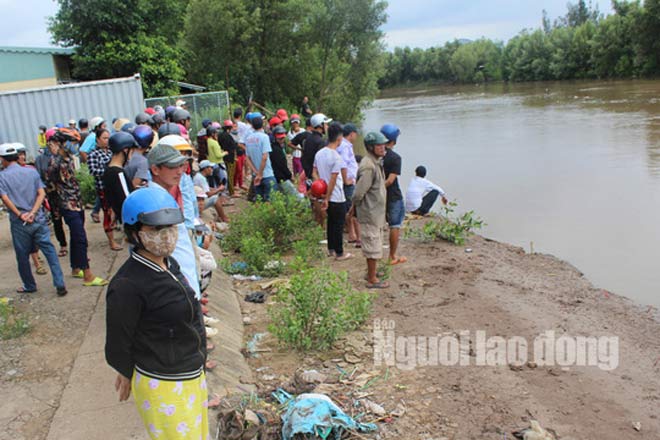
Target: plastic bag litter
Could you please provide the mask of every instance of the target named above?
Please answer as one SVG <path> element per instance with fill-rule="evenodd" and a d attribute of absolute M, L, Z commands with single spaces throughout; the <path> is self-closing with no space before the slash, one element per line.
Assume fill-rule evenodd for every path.
<path fill-rule="evenodd" d="M 281 416 L 283 424 L 282 435 L 282 440 L 291 440 L 297 434 L 313 434 L 323 439 L 332 438 L 336 440 L 340 439 L 344 430 L 367 432 L 375 431 L 377 427 L 374 423 L 365 424 L 357 422 L 346 414 L 328 397 L 322 394 L 302 394 L 294 398 L 281 388 L 271 394 L 282 404 L 287 404 L 286 412 Z"/>
<path fill-rule="evenodd" d="M 256 275 L 252 275 L 248 276 L 239 274 L 234 274 L 236 275 L 232 275 L 232 278 L 238 281 L 258 281 L 262 280 L 262 277 Z"/>

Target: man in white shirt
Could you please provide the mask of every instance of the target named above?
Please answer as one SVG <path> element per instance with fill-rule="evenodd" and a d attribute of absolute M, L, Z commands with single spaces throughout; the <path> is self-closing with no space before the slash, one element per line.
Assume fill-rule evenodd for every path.
<path fill-rule="evenodd" d="M 406 211 L 410 212 L 417 215 L 426 215 L 430 211 L 438 196 L 441 196 L 443 204 L 447 204 L 446 194 L 442 188 L 436 185 L 425 178 L 427 172 L 425 166 L 418 166 L 415 171 L 416 176 L 412 180 L 409 185 L 406 195 Z"/>
<path fill-rule="evenodd" d="M 338 123 L 333 123 L 328 128 L 328 145 L 317 152 L 314 159 L 313 172 L 314 177 L 324 180 L 327 184 L 327 191 L 323 200 L 322 209 L 327 212 L 327 244 L 329 255 L 335 256 L 336 260 L 345 260 L 351 258 L 352 254 L 343 252 L 343 230 L 346 214 L 346 200 L 343 188 L 342 169 L 344 162 L 340 155 L 336 151 L 342 140 L 342 133 L 343 127 Z"/>

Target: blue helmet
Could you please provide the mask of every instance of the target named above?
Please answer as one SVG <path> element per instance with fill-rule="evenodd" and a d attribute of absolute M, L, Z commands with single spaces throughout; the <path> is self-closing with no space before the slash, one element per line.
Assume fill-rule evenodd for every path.
<path fill-rule="evenodd" d="M 399 128 L 396 125 L 387 123 L 389 124 L 384 124 L 380 131 L 390 142 L 396 142 L 398 137 L 399 136 L 401 132 Z"/>
<path fill-rule="evenodd" d="M 125 225 L 134 225 L 139 222 L 146 225 L 155 226 L 169 226 L 181 223 L 185 220 L 182 212 L 175 200 L 168 192 L 162 189 L 148 187 L 134 191 L 125 199 L 122 209 L 122 219 Z"/>
<path fill-rule="evenodd" d="M 245 115 L 245 119 L 247 122 L 251 122 L 251 120 L 254 114 L 253 112 L 249 112 Z"/>
<path fill-rule="evenodd" d="M 131 148 L 136 146 L 136 142 L 132 135 L 125 132 L 121 131 L 112 134 L 109 139 L 109 147 L 112 153 L 115 154 L 122 152 L 126 149 Z"/>
<path fill-rule="evenodd" d="M 140 147 L 144 149 L 149 147 L 153 141 L 154 137 L 154 133 L 151 127 L 145 125 L 141 125 L 136 127 L 133 132 L 133 136 L 135 140 Z"/>

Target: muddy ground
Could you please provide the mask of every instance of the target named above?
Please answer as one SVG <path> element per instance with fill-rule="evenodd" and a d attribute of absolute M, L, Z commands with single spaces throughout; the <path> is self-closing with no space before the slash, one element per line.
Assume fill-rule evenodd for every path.
<path fill-rule="evenodd" d="M 392 268 L 391 288 L 377 292 L 371 321 L 360 331 L 351 333 L 330 352 L 301 354 L 281 348 L 272 336 L 267 335 L 250 361 L 262 397 L 281 386 L 291 391 L 308 391 L 315 388 L 299 378 L 304 371 L 315 370 L 326 376 L 314 391 L 328 394 L 350 415 L 365 414 L 361 421 L 377 421 L 379 431 L 354 438 L 406 439 L 512 439 L 511 432 L 527 426 L 530 419 L 537 419 L 543 427 L 552 429 L 560 439 L 611 440 L 660 438 L 660 339 L 660 322 L 656 308 L 639 306 L 629 300 L 593 285 L 576 268 L 551 256 L 526 253 L 523 249 L 475 236 L 463 247 L 441 242 L 404 241 L 400 250 L 409 262 Z M 470 335 L 462 340 L 463 360 L 468 366 L 417 366 L 409 370 L 404 356 L 400 365 L 374 364 L 374 330 L 393 328 L 395 336 Z M 579 366 L 543 365 L 544 357 L 533 359 L 533 339 L 552 330 L 556 336 L 618 337 L 619 356 L 589 357 L 599 365 Z M 477 330 L 484 331 L 486 337 L 522 337 L 529 341 L 529 361 L 522 366 L 505 360 L 497 366 L 477 366 Z M 241 300 L 244 315 L 250 323 L 246 328 L 246 343 L 255 333 L 267 332 L 267 304 L 253 304 Z M 355 260 L 328 263 L 337 270 L 347 270 L 356 289 L 365 289 L 365 263 L 357 249 Z M 386 414 L 365 410 L 358 402 L 367 400 L 382 406 Z M 259 289 L 258 283 L 240 282 L 242 294 Z M 563 363 L 573 365 L 569 356 Z"/>

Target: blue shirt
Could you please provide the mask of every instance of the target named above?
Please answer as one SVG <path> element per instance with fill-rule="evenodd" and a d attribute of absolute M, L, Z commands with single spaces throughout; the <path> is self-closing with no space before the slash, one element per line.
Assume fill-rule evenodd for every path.
<path fill-rule="evenodd" d="M 198 207 L 196 199 L 196 194 L 194 190 L 194 184 L 192 178 L 187 174 L 183 174 L 181 178 L 179 186 L 181 191 L 183 200 L 184 222 L 187 229 L 194 229 L 194 219 L 199 217 Z"/>
<path fill-rule="evenodd" d="M 79 149 L 79 152 L 82 152 L 88 154 L 96 148 L 96 134 L 92 131 L 86 138 L 82 145 Z"/>
<path fill-rule="evenodd" d="M 177 224 L 178 237 L 175 249 L 172 257 L 176 260 L 180 267 L 181 273 L 184 275 L 190 286 L 195 292 L 195 297 L 201 300 L 201 294 L 197 268 L 195 252 L 193 246 L 193 242 L 184 223 Z M 167 191 L 163 187 L 152 181 L 150 181 L 148 187 L 155 187 Z"/>
<path fill-rule="evenodd" d="M 0 196 L 7 196 L 21 213 L 31 211 L 37 198 L 38 190 L 45 187 L 36 169 L 29 167 L 22 167 L 14 162 L 7 167 L 4 171 L 0 172 Z M 35 222 L 46 223 L 46 218 L 40 206 L 35 217 Z M 12 221 L 20 221 L 20 219 L 10 210 L 10 217 Z"/>
<path fill-rule="evenodd" d="M 269 138 L 263 131 L 255 131 L 247 136 L 245 143 L 248 156 L 257 170 L 260 168 L 262 160 L 263 154 L 266 154 L 266 165 L 263 172 L 262 178 L 274 177 L 274 175 L 269 155 L 271 151 L 271 146 Z"/>

